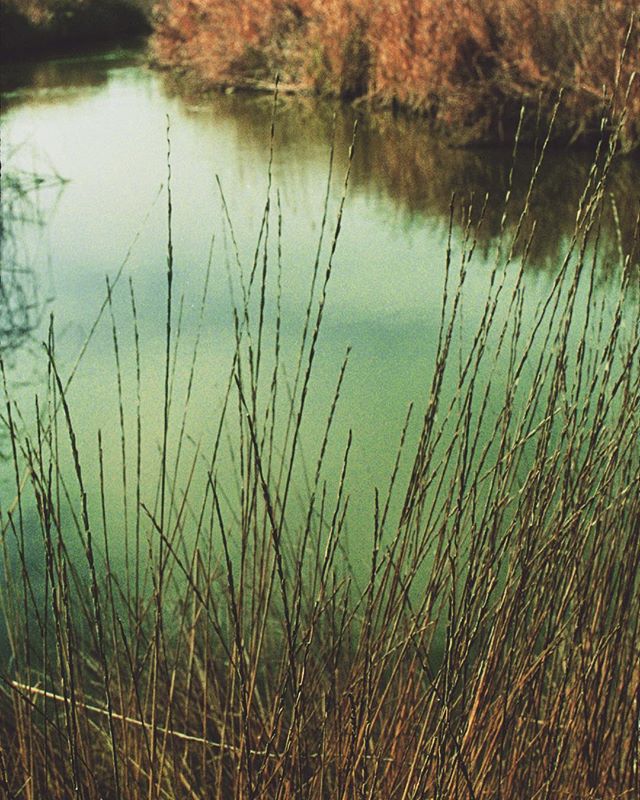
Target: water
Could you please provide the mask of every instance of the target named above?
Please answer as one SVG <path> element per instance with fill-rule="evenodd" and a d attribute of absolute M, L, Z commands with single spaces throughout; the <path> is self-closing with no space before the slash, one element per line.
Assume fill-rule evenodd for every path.
<path fill-rule="evenodd" d="M 106 276 L 113 285 L 113 311 L 117 324 L 131 495 L 136 412 L 136 359 L 128 280 L 134 286 L 142 346 L 142 502 L 153 509 L 158 485 L 158 453 L 162 440 L 167 252 L 167 129 L 169 125 L 174 263 L 174 332 L 180 327 L 170 439 L 178 440 L 210 246 L 213 238 L 211 283 L 202 325 L 198 365 L 189 404 L 180 480 L 184 480 L 197 446 L 206 454 L 212 447 L 234 351 L 231 291 L 237 301 L 242 289 L 218 183 L 222 188 L 247 281 L 260 228 L 268 187 L 272 99 L 264 96 L 215 95 L 205 100 L 181 93 L 167 77 L 147 69 L 140 51 L 119 50 L 5 69 L 3 91 L 2 162 L 5 175 L 45 177 L 19 195 L 20 206 L 10 227 L 5 223 L 5 287 L 9 261 L 21 268 L 11 279 L 20 289 L 21 332 L 1 340 L 10 393 L 31 425 L 36 394 L 46 404 L 47 357 L 42 347 L 52 315 L 60 377 L 66 381 L 93 327 L 106 295 Z M 464 289 L 460 343 L 472 336 L 485 303 L 512 160 L 510 150 L 452 151 L 430 136 L 423 122 L 361 112 L 312 99 L 283 97 L 278 106 L 272 168 L 270 258 L 276 261 L 277 197 L 282 218 L 282 357 L 288 368 L 280 380 L 292 380 L 321 224 L 332 136 L 335 155 L 321 273 L 324 267 L 339 205 L 354 121 L 360 117 L 353 167 L 302 434 L 303 463 L 298 461 L 296 493 L 304 493 L 304 473 L 313 471 L 340 366 L 348 347 L 352 350 L 326 462 L 328 485 L 334 489 L 349 431 L 354 435 L 348 477 L 350 499 L 348 550 L 354 563 L 370 546 L 374 490 L 385 492 L 409 403 L 421 410 L 428 396 L 440 319 L 452 191 L 456 193 L 452 249 L 456 271 L 464 228 L 461 205 L 472 200 L 476 219 L 488 191 L 489 201 Z M 124 520 L 118 392 L 111 321 L 108 308 L 102 315 L 70 385 L 68 398 L 86 481 L 93 497 L 99 480 L 97 436 L 102 432 L 106 506 L 119 511 L 109 525 L 113 557 L 123 558 Z M 548 293 L 566 248 L 590 163 L 588 154 L 549 153 L 532 204 L 539 224 L 525 269 L 525 321 Z M 615 302 L 619 291 L 619 254 L 632 230 L 632 211 L 624 200 L 640 177 L 637 161 L 616 164 L 611 187 L 620 223 L 619 240 L 608 216 L 604 221 L 601 261 L 596 278 L 596 301 Z M 512 230 L 525 197 L 535 152 L 527 151 L 518 159 L 506 229 Z M 17 488 L 6 433 L 0 441 L 6 459 L 0 465 L 0 503 L 4 525 Z M 263 376 L 272 362 L 278 272 L 269 268 Z M 517 253 L 505 279 L 512 283 L 520 265 Z M 32 513 L 23 524 L 37 537 L 37 517 Z M 499 371 L 490 377 L 498 392 L 505 376 Z M 416 412 L 409 434 L 415 437 L 421 412 Z M 98 519 L 101 511 L 94 496 L 90 510 Z M 134 513 L 129 503 L 127 523 L 131 529 Z M 60 459 L 70 465 L 68 451 Z"/>

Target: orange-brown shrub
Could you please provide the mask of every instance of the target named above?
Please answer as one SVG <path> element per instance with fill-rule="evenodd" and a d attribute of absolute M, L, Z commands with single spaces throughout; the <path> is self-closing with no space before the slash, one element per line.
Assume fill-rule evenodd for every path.
<path fill-rule="evenodd" d="M 464 131 L 467 139 L 482 140 L 510 137 L 522 103 L 529 110 L 528 123 L 532 127 L 540 112 L 547 121 L 560 88 L 565 94 L 556 134 L 563 139 L 584 139 L 597 134 L 603 112 L 613 104 L 612 124 L 621 120 L 620 111 L 628 93 L 622 143 L 629 150 L 640 141 L 640 84 L 637 79 L 628 92 L 633 72 L 639 69 L 640 25 L 632 16 L 633 0 L 362 0 L 167 0 L 157 11 L 156 58 L 165 65 L 189 68 L 206 84 L 239 84 L 272 79 L 276 72 L 294 86 L 350 97 L 364 96 L 386 104 L 395 103 L 431 116 L 439 125 Z"/>

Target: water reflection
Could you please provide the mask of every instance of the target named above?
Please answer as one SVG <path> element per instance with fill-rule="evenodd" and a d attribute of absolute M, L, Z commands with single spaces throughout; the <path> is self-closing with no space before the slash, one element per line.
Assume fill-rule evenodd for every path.
<path fill-rule="evenodd" d="M 47 232 L 50 246 L 38 254 L 41 264 L 50 261 L 60 348 L 73 361 L 94 321 L 95 311 L 103 300 L 105 272 L 113 274 L 134 239 L 136 243 L 129 266 L 138 291 L 141 321 L 157 322 L 157 301 L 164 282 L 166 215 L 157 193 L 166 173 L 166 120 L 171 119 L 177 297 L 184 291 L 186 306 L 194 305 L 212 233 L 217 235 L 214 262 L 219 270 L 211 296 L 212 330 L 226 336 L 229 313 L 222 212 L 214 175 L 221 176 L 242 257 L 252 259 L 266 192 L 273 98 L 246 94 L 192 96 L 168 77 L 145 68 L 143 51 L 119 51 L 13 67 L 5 84 L 13 89 L 4 95 L 3 162 L 9 147 L 27 141 L 70 181 L 59 204 L 48 198 Z M 409 400 L 420 398 L 433 327 L 438 316 L 451 196 L 455 191 L 460 204 L 472 199 L 477 212 L 487 192 L 491 197 L 479 233 L 478 257 L 468 281 L 469 307 L 482 301 L 512 166 L 511 150 L 453 150 L 432 137 L 422 121 L 383 114 L 367 115 L 360 110 L 310 98 L 285 96 L 279 99 L 272 184 L 282 200 L 284 232 L 282 304 L 292 329 L 306 307 L 310 266 L 316 246 L 327 174 L 329 145 L 335 128 L 335 177 L 330 212 L 335 213 L 355 119 L 360 121 L 347 209 L 325 322 L 329 374 L 349 344 L 359 343 L 352 370 L 358 376 L 358 407 L 376 408 L 376 427 L 392 437 Z M 562 260 L 590 165 L 588 153 L 549 152 L 530 203 L 538 225 L 526 268 L 548 281 Z M 617 287 L 619 252 L 626 253 L 637 210 L 638 162 L 628 159 L 615 162 L 609 187 L 618 212 L 620 239 L 616 236 L 611 202 L 603 216 L 598 281 Z M 507 227 L 512 230 L 526 196 L 535 154 L 523 150 L 516 163 Z M 385 375 L 385 389 L 371 399 L 367 377 L 373 370 Z M 95 372 L 111 356 L 108 339 L 103 352 L 95 356 Z M 546 290 L 544 281 L 528 288 L 535 303 Z M 464 218 L 456 211 L 454 221 L 458 234 Z M 153 330 L 154 343 L 162 341 L 162 330 Z M 20 168 L 26 169 L 30 160 L 23 155 Z"/>
<path fill-rule="evenodd" d="M 0 90 L 3 94 L 2 105 L 4 111 L 27 102 L 31 104 L 38 101 L 47 102 L 64 96 L 66 99 L 76 92 L 85 96 L 88 90 L 96 90 L 104 86 L 113 70 L 136 66 L 141 66 L 145 63 L 144 49 L 139 45 L 135 47 L 125 46 L 116 50 L 111 46 L 102 49 L 94 48 L 88 53 L 81 52 L 62 58 L 53 58 L 42 61 L 21 61 L 17 63 L 5 63 L 0 74 Z"/>
<path fill-rule="evenodd" d="M 351 185 L 371 203 L 378 203 L 400 228 L 408 228 L 425 220 L 447 227 L 451 200 L 454 192 L 461 204 L 472 204 L 478 212 L 487 193 L 490 198 L 478 241 L 488 254 L 501 229 L 504 201 L 513 161 L 510 148 L 454 149 L 431 134 L 425 121 L 384 113 L 367 114 L 357 109 L 312 98 L 281 97 L 278 118 L 276 157 L 282 181 L 296 192 L 310 162 L 326 159 L 326 148 L 335 128 L 336 154 L 342 168 L 357 117 L 359 125 Z M 68 103 L 99 91 L 117 74 L 120 79 L 147 85 L 151 93 L 162 91 L 181 107 L 181 112 L 203 131 L 219 124 L 232 127 L 237 144 L 255 158 L 265 158 L 273 101 L 269 96 L 211 94 L 207 99 L 189 93 L 186 85 L 167 75 L 147 74 L 143 49 L 95 50 L 90 56 L 11 66 L 4 70 L 2 85 L 5 112 L 23 104 Z M 566 241 L 574 228 L 576 211 L 593 159 L 592 152 L 553 150 L 547 153 L 531 199 L 531 217 L 538 223 L 528 262 L 531 268 L 551 270 L 561 261 Z M 631 201 L 640 182 L 640 159 L 628 158 L 615 161 L 610 181 L 611 200 L 602 219 L 606 256 L 601 260 L 605 268 L 618 262 L 618 250 L 628 251 L 638 210 Z M 522 148 L 517 157 L 506 228 L 513 231 L 527 195 L 536 153 L 530 148 Z M 457 216 L 454 223 L 464 225 L 462 216 Z"/>
<path fill-rule="evenodd" d="M 105 272 L 114 280 L 122 263 L 127 267 L 113 297 L 126 421 L 131 427 L 137 403 L 137 357 L 127 279 L 135 289 L 142 355 L 140 386 L 144 441 L 142 493 L 148 507 L 153 507 L 158 475 L 158 441 L 162 441 L 167 229 L 166 194 L 158 191 L 166 177 L 167 121 L 170 117 L 176 322 L 181 332 L 175 375 L 176 409 L 186 394 L 193 343 L 199 329 L 198 311 L 211 238 L 215 234 L 210 292 L 203 318 L 202 357 L 189 403 L 188 437 L 205 452 L 215 431 L 236 344 L 230 306 L 230 283 L 240 297 L 236 262 L 215 178 L 218 174 L 225 193 L 242 264 L 247 270 L 252 263 L 267 190 L 272 100 L 269 96 L 215 95 L 203 102 L 143 67 L 139 53 L 41 64 L 15 76 L 6 104 L 2 155 L 10 146 L 29 140 L 69 181 L 57 205 L 49 194 L 46 203 L 47 246 L 39 253 L 39 281 L 49 260 L 55 289 L 56 359 L 66 378 L 80 351 L 87 353 L 72 383 L 69 400 L 83 458 L 95 467 L 97 428 L 113 432 L 103 440 L 106 475 L 120 476 L 119 416 L 110 312 L 93 328 L 105 295 Z M 350 473 L 353 494 L 347 526 L 356 531 L 350 543 L 357 558 L 360 531 L 370 529 L 373 487 L 386 487 L 396 458 L 396 446 L 410 401 L 423 409 L 437 345 L 451 193 L 479 208 L 487 191 L 491 196 L 465 287 L 463 320 L 458 329 L 460 357 L 475 334 L 483 310 L 511 167 L 510 150 L 448 150 L 420 121 L 361 114 L 359 110 L 306 98 L 282 97 L 279 106 L 274 151 L 272 197 L 279 196 L 282 210 L 282 281 L 272 265 L 266 279 L 265 349 L 274 347 L 276 303 L 282 314 L 280 349 L 283 364 L 295 365 L 319 232 L 335 116 L 335 171 L 329 202 L 329 219 L 335 220 L 354 122 L 360 121 L 351 185 L 324 317 L 301 443 L 312 470 L 345 349 L 353 348 L 332 433 L 336 447 L 327 456 L 327 474 L 339 476 L 344 444 L 353 432 Z M 587 154 L 549 153 L 531 204 L 539 227 L 528 263 L 523 328 L 546 296 L 574 225 L 576 207 L 590 167 Z M 619 255 L 637 210 L 638 162 L 615 163 L 610 188 L 618 209 L 620 242 L 611 224 L 611 204 L 603 220 L 600 299 L 617 299 Z M 529 151 L 517 161 L 507 226 L 512 229 L 527 192 L 534 155 Z M 106 505 L 119 515 L 123 491 L 116 477 L 105 485 Z M 272 205 L 269 263 L 278 264 L 277 215 Z M 15 497 L 14 475 L 0 471 L 0 485 L 6 505 Z M 485 379 L 498 397 L 507 373 L 499 369 Z M 456 212 L 453 248 L 459 256 L 461 216 Z M 496 316 L 497 331 L 508 320 L 506 306 Z M 113 519 L 114 542 L 122 519 Z M 283 386 L 292 381 L 290 371 L 282 375 Z M 22 407 L 34 405 L 31 391 Z M 82 348 L 95 329 L 89 349 Z"/>
<path fill-rule="evenodd" d="M 0 357 L 9 364 L 13 363 L 19 350 L 27 344 L 33 342 L 33 333 L 39 329 L 46 308 L 47 298 L 42 292 L 42 273 L 31 245 L 38 239 L 46 225 L 48 213 L 42 203 L 42 196 L 48 193 L 50 200 L 62 191 L 64 181 L 61 176 L 11 169 L 10 157 L 2 169 L 0 215 Z"/>
<path fill-rule="evenodd" d="M 500 232 L 504 201 L 509 185 L 509 177 L 513 162 L 512 153 L 507 149 L 466 150 L 447 148 L 444 143 L 434 140 L 417 120 L 394 120 L 387 115 L 376 115 L 365 120 L 356 180 L 367 182 L 371 188 L 380 185 L 412 215 L 425 215 L 447 221 L 452 193 L 464 204 L 473 203 L 479 213 L 486 192 L 489 196 L 484 221 L 479 230 L 480 242 L 488 253 Z M 587 182 L 593 159 L 592 153 L 552 150 L 545 155 L 531 198 L 531 218 L 536 220 L 537 232 L 532 242 L 530 265 L 536 268 L 555 269 L 563 258 L 566 239 L 573 232 L 578 204 Z M 634 221 L 633 209 L 627 202 L 631 188 L 640 178 L 640 163 L 620 159 L 614 166 L 609 189 L 621 212 L 620 221 L 625 243 L 631 242 Z M 532 148 L 521 148 L 516 159 L 506 225 L 512 233 L 524 205 L 538 156 Z M 612 240 L 614 219 L 610 206 L 603 222 L 607 239 Z"/>
<path fill-rule="evenodd" d="M 318 146 L 331 140 L 336 115 L 335 137 L 337 154 L 343 157 L 351 142 L 354 123 L 358 120 L 357 142 L 352 176 L 353 186 L 372 202 L 378 202 L 388 214 L 391 209 L 394 224 L 406 227 L 428 219 L 446 228 L 453 194 L 462 206 L 471 204 L 476 208 L 476 219 L 488 196 L 484 221 L 478 232 L 480 244 L 488 255 L 501 229 L 504 203 L 514 162 L 512 148 L 461 149 L 448 147 L 446 142 L 432 135 L 425 120 L 392 115 L 388 112 L 362 113 L 351 107 L 305 98 L 283 97 L 279 107 L 276 152 L 287 181 L 293 181 L 309 159 L 318 158 Z M 529 267 L 553 271 L 563 259 L 567 239 L 574 230 L 578 205 L 594 161 L 593 151 L 557 149 L 546 151 L 530 200 L 531 218 L 538 226 L 531 244 Z M 236 127 L 238 140 L 264 153 L 272 111 L 272 98 L 266 97 L 212 95 L 206 102 L 184 93 L 182 85 L 167 77 L 164 84 L 169 94 L 183 99 L 190 114 L 203 118 L 203 126 L 211 119 L 223 119 Z M 640 183 L 640 158 L 617 158 L 611 170 L 609 188 L 611 200 L 602 216 L 605 270 L 619 263 L 618 251 L 629 252 L 638 213 L 636 188 Z M 513 170 L 511 196 L 506 219 L 506 231 L 513 231 L 522 211 L 539 154 L 534 147 L 520 147 Z M 453 221 L 459 228 L 466 223 L 460 214 Z"/>

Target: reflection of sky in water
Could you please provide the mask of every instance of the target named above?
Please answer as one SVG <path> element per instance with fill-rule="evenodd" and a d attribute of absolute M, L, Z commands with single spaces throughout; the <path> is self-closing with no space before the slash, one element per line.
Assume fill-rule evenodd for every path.
<path fill-rule="evenodd" d="M 220 177 L 245 271 L 251 262 L 266 196 L 271 100 L 263 97 L 215 96 L 210 105 L 196 105 L 166 91 L 159 76 L 136 64 L 100 59 L 94 62 L 63 62 L 30 78 L 35 88 L 13 89 L 6 102 L 2 140 L 3 156 L 19 144 L 9 167 L 31 168 L 38 152 L 69 182 L 51 200 L 47 225 L 37 253 L 37 268 L 50 277 L 60 361 L 69 368 L 90 329 L 105 293 L 105 275 L 114 276 L 133 240 L 138 237 L 113 300 L 119 326 L 125 397 L 130 411 L 134 403 L 134 354 L 127 281 L 130 275 L 135 284 L 143 345 L 145 459 L 152 465 L 161 436 L 166 252 L 166 199 L 159 187 L 166 181 L 167 115 L 170 119 L 177 320 L 180 297 L 184 296 L 181 360 L 177 376 L 177 399 L 186 384 L 210 239 L 215 234 L 212 280 L 201 350 L 201 365 L 190 410 L 190 431 L 196 441 L 209 435 L 229 369 L 233 345 L 226 260 L 232 263 L 215 176 Z M 419 123 L 363 120 L 322 333 L 315 380 L 311 388 L 303 447 L 313 464 L 343 354 L 349 345 L 353 350 L 337 421 L 329 472 L 336 472 L 349 428 L 355 432 L 351 468 L 354 515 L 370 521 L 374 486 L 385 488 L 409 401 L 424 402 L 430 378 L 441 304 L 448 207 L 452 188 L 460 188 L 462 197 L 490 188 L 498 199 L 504 194 L 509 155 L 504 152 L 451 153 L 429 139 Z M 285 99 L 279 113 L 273 171 L 273 199 L 280 192 L 283 230 L 283 352 L 293 364 L 319 231 L 328 167 L 333 108 Z M 110 322 L 106 314 L 73 385 L 69 398 L 87 463 L 96 460 L 96 429 L 117 426 L 116 388 Z M 497 220 L 488 215 L 476 257 L 470 266 L 463 303 L 463 329 L 470 333 L 483 305 L 492 256 L 490 244 Z M 330 201 L 328 240 L 337 212 L 354 112 L 338 108 L 335 171 Z M 559 228 L 546 231 L 541 252 L 547 261 L 566 237 L 560 226 L 573 215 L 569 200 L 578 194 L 585 163 L 566 158 L 567 170 L 577 176 L 556 219 Z M 526 275 L 530 310 L 549 288 L 549 275 L 533 270 Z M 119 435 L 112 435 L 104 444 L 107 469 L 119 475 Z M 14 384 L 31 357 L 26 350 L 13 372 Z M 273 268 L 266 293 L 272 310 L 276 289 Z M 275 256 L 276 213 L 271 218 L 271 254 Z M 152 466 L 145 477 L 152 492 L 157 473 Z M 16 390 L 32 406 L 32 389 Z M 117 499 L 121 489 L 116 480 L 108 489 Z M 11 494 L 6 475 L 1 501 Z M 514 195 L 527 191 L 524 179 Z M 454 271 L 459 245 L 454 243 Z M 500 385 L 500 370 L 492 379 Z"/>

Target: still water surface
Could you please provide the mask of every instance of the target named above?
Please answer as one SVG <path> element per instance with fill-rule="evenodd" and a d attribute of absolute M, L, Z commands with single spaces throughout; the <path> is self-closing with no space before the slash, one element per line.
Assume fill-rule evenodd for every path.
<path fill-rule="evenodd" d="M 112 282 L 127 430 L 132 442 L 135 430 L 135 349 L 128 280 L 132 282 L 137 302 L 142 352 L 143 500 L 152 508 L 158 483 L 157 454 L 162 437 L 162 386 L 164 370 L 167 227 L 167 119 L 170 127 L 173 249 L 175 261 L 174 330 L 181 328 L 174 388 L 173 435 L 177 435 L 200 316 L 200 303 L 212 239 L 212 271 L 187 426 L 189 447 L 210 448 L 235 349 L 231 297 L 241 290 L 221 197 L 222 188 L 242 264 L 248 274 L 258 238 L 268 187 L 272 98 L 260 96 L 216 95 L 205 101 L 180 93 L 166 77 L 147 68 L 139 50 L 120 50 L 5 69 L 3 90 L 2 163 L 5 174 L 45 176 L 44 182 L 20 197 L 20 210 L 6 229 L 3 248 L 20 267 L 28 311 L 24 334 L 1 342 L 11 394 L 23 410 L 27 427 L 37 392 L 43 397 L 47 367 L 41 343 L 46 338 L 49 316 L 53 314 L 58 365 L 66 379 L 106 299 L 106 276 Z M 375 486 L 385 491 L 409 403 L 423 406 L 429 390 L 442 299 L 451 196 L 480 208 L 488 192 L 488 205 L 466 281 L 460 338 L 471 337 L 485 301 L 511 165 L 511 150 L 453 151 L 431 138 L 421 121 L 361 115 L 351 178 L 303 431 L 302 447 L 311 470 L 346 348 L 352 351 L 329 450 L 327 474 L 337 476 L 349 430 L 354 432 L 349 474 L 349 548 L 355 561 L 360 547 L 368 550 Z M 335 153 L 327 238 L 335 225 L 356 111 L 311 99 L 283 97 L 278 105 L 271 184 L 270 257 L 276 261 L 277 200 L 282 208 L 282 357 L 292 378 L 321 224 L 335 113 Z M 103 431 L 107 504 L 122 506 L 121 465 L 116 373 L 111 319 L 105 311 L 69 389 L 69 401 L 88 480 L 97 481 L 97 432 Z M 547 294 L 564 253 L 590 162 L 587 154 L 549 153 L 532 204 L 539 224 L 525 272 L 525 319 Z M 596 299 L 615 299 L 619 290 L 618 241 L 605 221 L 603 254 L 596 280 Z M 628 161 L 616 165 L 612 183 L 623 240 L 631 228 L 624 199 L 640 181 L 639 164 Z M 524 152 L 517 162 L 508 227 L 518 217 L 535 153 Z M 0 465 L 0 507 L 7 510 L 15 494 L 15 476 L 9 459 Z M 272 350 L 277 290 L 276 271 L 271 268 L 267 284 L 268 347 Z M 461 213 L 453 212 L 453 263 L 464 232 Z M 520 265 L 515 257 L 508 280 L 513 279 Z M 490 378 L 499 387 L 502 376 L 498 369 Z"/>

